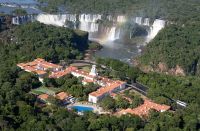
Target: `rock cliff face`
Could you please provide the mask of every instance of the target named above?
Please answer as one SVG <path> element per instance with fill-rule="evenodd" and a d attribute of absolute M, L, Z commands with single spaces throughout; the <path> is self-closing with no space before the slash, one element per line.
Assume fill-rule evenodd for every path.
<path fill-rule="evenodd" d="M 159 64 L 157 66 L 153 65 L 143 65 L 139 62 L 138 61 L 134 61 L 134 66 L 137 66 L 138 67 L 143 71 L 147 73 L 150 72 L 157 72 L 166 74 L 171 75 L 181 76 L 185 76 L 186 74 L 184 70 L 181 66 L 177 65 L 176 66 L 176 67 L 172 68 L 168 68 L 168 67 L 165 63 L 161 62 L 159 62 Z"/>

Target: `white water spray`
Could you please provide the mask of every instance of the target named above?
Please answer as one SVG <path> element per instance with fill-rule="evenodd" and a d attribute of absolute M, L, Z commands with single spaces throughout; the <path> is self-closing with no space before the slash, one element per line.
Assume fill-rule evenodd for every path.
<path fill-rule="evenodd" d="M 66 22 L 66 20 L 67 16 L 65 15 L 57 15 L 43 14 L 39 14 L 36 19 L 38 21 L 45 24 L 59 26 L 65 26 Z"/>
<path fill-rule="evenodd" d="M 156 19 L 153 24 L 150 30 L 150 32 L 148 36 L 149 41 L 150 40 L 154 38 L 158 33 L 159 31 L 165 27 L 165 21 L 164 20 Z"/>

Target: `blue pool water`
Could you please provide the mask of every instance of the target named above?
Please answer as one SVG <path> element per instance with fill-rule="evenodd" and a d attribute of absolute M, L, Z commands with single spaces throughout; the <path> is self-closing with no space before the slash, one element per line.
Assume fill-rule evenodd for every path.
<path fill-rule="evenodd" d="M 72 109 L 74 109 L 78 111 L 79 112 L 91 111 L 95 110 L 91 107 L 81 106 L 72 106 Z"/>

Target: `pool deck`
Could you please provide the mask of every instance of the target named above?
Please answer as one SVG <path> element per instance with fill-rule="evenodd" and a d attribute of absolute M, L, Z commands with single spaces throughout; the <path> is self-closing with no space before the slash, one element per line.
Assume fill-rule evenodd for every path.
<path fill-rule="evenodd" d="M 93 108 L 93 112 L 99 114 L 110 114 L 110 112 L 107 112 L 103 110 L 103 108 L 95 104 L 90 103 L 86 102 L 78 102 L 71 104 L 66 107 L 69 108 L 73 106 L 82 106 L 89 107 Z"/>

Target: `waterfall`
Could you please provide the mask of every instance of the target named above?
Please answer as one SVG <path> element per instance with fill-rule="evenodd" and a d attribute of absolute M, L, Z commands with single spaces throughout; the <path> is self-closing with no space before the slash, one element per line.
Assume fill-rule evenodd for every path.
<path fill-rule="evenodd" d="M 136 17 L 135 19 L 135 23 L 140 24 L 138 25 L 142 25 L 142 17 Z"/>
<path fill-rule="evenodd" d="M 148 26 L 150 26 L 150 19 L 149 18 L 145 18 L 144 21 L 143 25 Z"/>
<path fill-rule="evenodd" d="M 116 30 L 115 39 L 115 40 L 120 39 L 120 28 Z"/>
<path fill-rule="evenodd" d="M 21 24 L 20 23 L 19 17 L 17 16 L 18 17 L 13 17 L 12 20 L 12 24 L 17 25 Z"/>
<path fill-rule="evenodd" d="M 116 27 L 112 27 L 109 33 L 108 38 L 110 41 L 114 41 L 115 39 L 115 35 Z"/>
<path fill-rule="evenodd" d="M 116 40 L 120 38 L 120 29 L 115 28 L 117 27 L 112 27 L 109 32 L 108 35 L 108 40 L 112 41 Z"/>
<path fill-rule="evenodd" d="M 124 16 L 114 16 L 108 15 L 104 17 L 102 15 L 98 14 L 79 14 L 81 15 L 73 14 L 60 14 L 56 15 L 50 14 L 40 14 L 36 17 L 32 15 L 24 16 L 17 16 L 12 18 L 12 23 L 18 25 L 23 24 L 27 22 L 36 20 L 42 23 L 51 25 L 69 27 L 69 28 L 78 29 L 89 32 L 89 39 L 99 39 L 106 38 L 105 40 L 113 41 L 117 39 L 120 39 L 120 35 L 124 33 L 123 29 L 119 29 L 124 27 L 120 24 L 126 22 L 126 17 Z M 149 18 L 135 17 L 134 19 L 134 23 L 136 23 L 139 25 L 143 26 L 147 26 L 151 29 L 148 30 L 147 42 L 154 38 L 157 34 L 165 25 L 165 21 L 164 20 L 156 19 L 151 27 L 150 23 L 150 19 Z M 98 23 L 98 20 L 103 20 L 105 19 L 111 22 L 107 25 L 103 25 L 105 24 Z M 130 36 L 129 36 L 131 40 L 132 34 L 132 33 L 128 32 Z"/>
<path fill-rule="evenodd" d="M 76 22 L 77 20 L 77 15 L 75 14 L 66 14 L 66 19 L 67 21 Z"/>
<path fill-rule="evenodd" d="M 17 25 L 24 24 L 28 22 L 33 22 L 35 19 L 33 15 L 29 15 L 25 16 L 17 16 L 12 18 L 12 24 Z"/>
<path fill-rule="evenodd" d="M 80 15 L 72 14 L 60 14 L 56 15 L 48 14 L 39 14 L 36 18 L 36 20 L 42 23 L 52 25 L 59 26 L 70 27 L 68 28 L 78 29 L 89 32 L 89 39 L 99 39 L 106 38 L 105 40 L 113 41 L 114 40 L 119 39 L 121 34 L 120 33 L 121 23 L 127 22 L 126 21 L 126 17 L 121 15 L 119 16 L 114 16 L 108 15 L 105 17 L 99 14 L 78 14 Z M 105 25 L 97 22 L 99 21 L 97 20 L 104 20 L 105 18 L 110 21 L 109 25 Z"/>
<path fill-rule="evenodd" d="M 79 16 L 79 21 L 82 22 L 95 22 L 100 19 L 101 19 L 102 15 L 96 14 L 98 15 L 86 14 L 82 14 L 80 15 Z"/>
<path fill-rule="evenodd" d="M 125 16 L 117 16 L 117 22 L 120 23 L 124 23 L 126 20 Z"/>
<path fill-rule="evenodd" d="M 153 24 L 150 30 L 150 34 L 148 36 L 149 39 L 153 39 L 158 33 L 159 31 L 165 27 L 165 21 L 164 20 L 156 19 Z"/>
<path fill-rule="evenodd" d="M 106 17 L 108 21 L 112 21 L 113 19 L 111 15 L 109 15 Z"/>
<path fill-rule="evenodd" d="M 57 15 L 43 14 L 39 14 L 36 19 L 38 19 L 36 20 L 42 23 L 51 25 L 60 26 L 65 26 L 66 22 L 66 20 L 67 16 L 65 15 Z"/>
<path fill-rule="evenodd" d="M 99 24 L 97 22 L 96 24 L 97 20 L 101 19 L 101 15 L 96 15 L 86 14 L 82 14 L 80 15 L 79 16 L 79 23 L 80 21 L 79 29 L 84 31 L 91 32 L 98 32 L 99 28 Z"/>
<path fill-rule="evenodd" d="M 66 21 L 69 21 L 73 23 L 73 25 L 72 27 L 76 29 L 76 23 L 79 21 L 78 29 L 92 33 L 94 32 L 98 32 L 99 28 L 99 24 L 95 22 L 97 22 L 97 20 L 101 19 L 102 16 L 98 14 L 94 15 L 90 14 L 80 14 L 77 18 L 77 15 L 75 14 L 67 14 L 59 15 L 43 14 L 39 14 L 36 19 L 37 19 L 37 21 L 41 22 L 41 23 L 53 25 L 58 26 L 67 26 L 66 23 Z"/>
<path fill-rule="evenodd" d="M 99 28 L 99 24 L 93 23 L 91 23 L 91 32 L 98 32 Z"/>
<path fill-rule="evenodd" d="M 134 21 L 136 23 L 139 25 L 150 26 L 150 19 L 148 18 L 136 17 Z"/>

